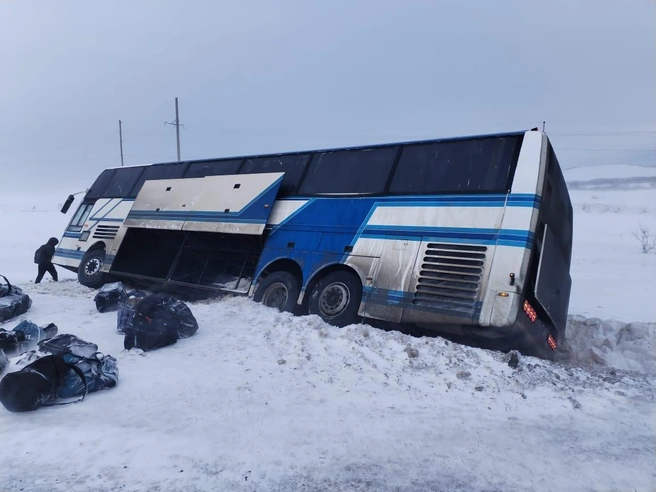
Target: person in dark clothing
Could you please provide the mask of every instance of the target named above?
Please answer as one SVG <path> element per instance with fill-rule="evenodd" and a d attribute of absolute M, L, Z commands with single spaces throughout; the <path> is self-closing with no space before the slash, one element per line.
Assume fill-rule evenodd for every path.
<path fill-rule="evenodd" d="M 54 281 L 58 281 L 58 274 L 51 260 L 55 252 L 55 247 L 59 242 L 57 238 L 51 237 L 46 244 L 43 245 L 38 248 L 35 254 L 35 262 L 38 266 L 38 274 L 35 283 L 39 284 L 46 272 L 50 273 Z"/>

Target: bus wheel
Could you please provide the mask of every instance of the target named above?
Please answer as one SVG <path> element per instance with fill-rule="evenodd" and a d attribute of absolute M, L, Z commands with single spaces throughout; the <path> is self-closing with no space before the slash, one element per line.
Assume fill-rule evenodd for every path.
<path fill-rule="evenodd" d="M 359 277 L 347 271 L 336 271 L 328 274 L 319 281 L 312 291 L 308 306 L 309 313 L 318 315 L 327 322 L 340 327 L 359 322 L 358 312 L 362 297 L 362 289 Z"/>
<path fill-rule="evenodd" d="M 297 302 L 300 292 L 300 281 L 292 274 L 285 271 L 279 271 L 272 273 L 262 280 L 257 288 L 253 298 L 255 302 L 259 302 L 268 307 L 275 308 L 282 311 L 295 313 L 297 306 Z"/>
<path fill-rule="evenodd" d="M 105 284 L 107 280 L 107 275 L 102 270 L 106 254 L 104 249 L 94 249 L 86 252 L 78 268 L 78 280 L 83 285 L 92 288 L 98 288 Z"/>

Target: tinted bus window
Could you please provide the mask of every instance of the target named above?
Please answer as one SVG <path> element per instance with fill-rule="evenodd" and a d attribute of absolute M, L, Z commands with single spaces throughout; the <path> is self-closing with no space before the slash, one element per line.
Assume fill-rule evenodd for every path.
<path fill-rule="evenodd" d="M 100 174 L 89 190 L 86 196 L 87 199 L 97 199 L 103 197 L 108 184 L 110 182 L 115 171 L 114 169 L 107 169 Z"/>
<path fill-rule="evenodd" d="M 233 159 L 231 160 L 224 160 L 200 162 L 191 163 L 185 174 L 186 178 L 236 174 L 242 161 L 241 159 Z"/>
<path fill-rule="evenodd" d="M 130 193 L 143 171 L 145 167 L 125 167 L 127 168 L 116 169 L 110 181 L 108 182 L 104 192 L 103 197 L 108 198 L 122 198 L 132 196 Z"/>
<path fill-rule="evenodd" d="M 186 163 L 177 163 L 148 166 L 141 177 L 137 182 L 132 191 L 132 196 L 136 196 L 146 180 L 173 179 L 181 178 L 184 174 Z"/>
<path fill-rule="evenodd" d="M 279 195 L 283 197 L 292 195 L 296 189 L 309 159 L 309 155 L 294 155 L 248 159 L 245 162 L 241 170 L 241 174 L 249 174 L 273 172 L 284 172 L 285 174 L 280 190 Z"/>
<path fill-rule="evenodd" d="M 360 194 L 376 194 L 384 192 L 385 186 L 396 156 L 398 147 L 387 147 L 371 149 L 338 151 L 318 153 L 314 155 L 298 194 L 341 194 L 345 193 Z"/>
<path fill-rule="evenodd" d="M 390 186 L 390 193 L 425 194 L 476 192 L 506 192 L 510 185 L 510 175 L 517 160 L 521 136 L 513 136 L 441 142 L 405 146 Z"/>

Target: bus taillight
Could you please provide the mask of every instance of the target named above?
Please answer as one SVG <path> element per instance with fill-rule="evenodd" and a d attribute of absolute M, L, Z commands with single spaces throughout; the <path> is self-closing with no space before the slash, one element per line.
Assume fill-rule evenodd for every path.
<path fill-rule="evenodd" d="M 525 300 L 523 306 L 524 311 L 528 317 L 532 322 L 535 322 L 537 318 L 537 314 L 533 307 L 531 306 L 527 300 Z"/>
<path fill-rule="evenodd" d="M 547 338 L 547 341 L 550 347 L 553 351 L 555 351 L 557 347 L 556 341 L 552 335 L 550 333 Z"/>

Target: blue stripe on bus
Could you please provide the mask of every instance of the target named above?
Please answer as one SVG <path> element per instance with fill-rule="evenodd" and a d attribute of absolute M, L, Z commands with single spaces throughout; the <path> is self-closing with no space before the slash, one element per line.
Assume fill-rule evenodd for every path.
<path fill-rule="evenodd" d="M 121 223 L 126 219 L 120 218 L 111 218 L 103 217 L 103 218 L 96 219 L 98 223 L 103 222 L 121 222 Z"/>
<path fill-rule="evenodd" d="M 127 218 L 130 219 L 171 221 L 212 222 L 241 223 L 249 223 L 264 224 L 264 219 L 257 219 L 241 218 L 236 214 L 221 212 L 178 212 L 174 211 L 166 212 L 134 211 L 129 214 Z"/>
<path fill-rule="evenodd" d="M 68 238 L 73 238 L 78 239 L 80 235 L 80 232 L 64 232 L 63 237 Z"/>
<path fill-rule="evenodd" d="M 526 247 L 533 242 L 533 234 L 527 230 L 468 228 L 429 227 L 409 226 L 382 226 L 378 225 L 365 227 L 359 237 L 374 239 L 388 239 L 414 241 L 442 241 L 446 240 L 461 243 L 483 244 L 487 245 L 500 244 L 508 246 Z"/>
<path fill-rule="evenodd" d="M 280 223 L 273 225 L 273 233 L 288 222 L 294 217 L 299 214 L 309 206 L 313 204 L 316 198 L 311 198 L 288 216 L 281 221 Z"/>
<path fill-rule="evenodd" d="M 85 252 L 83 251 L 74 250 L 68 249 L 60 248 L 56 250 L 55 255 L 56 256 L 64 257 L 65 258 L 80 259 L 84 256 Z"/>
<path fill-rule="evenodd" d="M 511 194 L 509 195 L 437 195 L 413 196 L 364 197 L 339 198 L 339 200 L 349 201 L 351 205 L 358 205 L 371 206 L 365 220 L 350 225 L 362 229 L 366 224 L 377 207 L 426 207 L 430 206 L 439 207 L 496 207 L 501 208 L 505 205 L 509 207 L 529 207 L 538 208 L 541 199 L 539 195 L 531 194 Z M 322 216 L 322 210 L 332 208 L 339 204 L 336 198 L 322 197 L 315 197 L 310 199 L 305 204 L 293 212 L 280 223 L 272 225 L 274 232 L 279 230 L 282 225 L 290 222 L 311 206 L 318 210 L 310 212 L 310 219 Z M 312 221 L 304 217 L 307 224 Z M 345 225 L 342 221 L 340 225 Z"/>
<path fill-rule="evenodd" d="M 441 306 L 439 301 L 435 301 L 432 306 L 427 302 L 419 304 L 413 304 L 415 297 L 414 293 L 400 290 L 384 289 L 367 286 L 363 286 L 363 302 L 371 304 L 382 305 L 386 305 L 406 309 L 432 312 L 436 314 L 442 314 L 454 317 L 460 317 L 466 319 L 475 319 L 479 316 L 483 302 L 477 300 L 472 302 L 471 306 L 452 304 L 445 300 Z"/>

